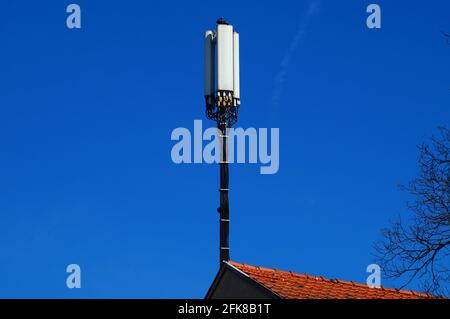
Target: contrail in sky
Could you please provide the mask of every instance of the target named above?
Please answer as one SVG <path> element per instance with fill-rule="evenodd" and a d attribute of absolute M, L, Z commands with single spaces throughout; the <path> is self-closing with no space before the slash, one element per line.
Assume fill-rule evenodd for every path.
<path fill-rule="evenodd" d="M 296 50 L 300 42 L 304 36 L 307 28 L 309 24 L 312 17 L 317 14 L 320 8 L 320 0 L 310 0 L 308 8 L 302 18 L 296 33 L 291 42 L 288 49 L 281 62 L 279 71 L 276 75 L 274 81 L 274 88 L 272 98 L 273 106 L 278 107 L 284 84 L 289 65 Z"/>

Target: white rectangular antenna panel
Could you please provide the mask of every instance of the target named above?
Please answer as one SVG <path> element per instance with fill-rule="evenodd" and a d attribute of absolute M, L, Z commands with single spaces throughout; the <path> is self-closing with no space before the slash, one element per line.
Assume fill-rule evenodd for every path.
<path fill-rule="evenodd" d="M 233 27 L 230 25 L 222 24 L 218 24 L 217 27 L 217 90 L 222 91 L 234 91 L 233 82 L 233 73 L 234 68 L 233 63 Z"/>
<path fill-rule="evenodd" d="M 213 39 L 214 35 L 213 31 L 209 30 L 205 32 L 205 37 L 204 50 L 205 48 L 204 57 L 204 96 L 206 97 L 213 96 L 214 94 L 214 49 Z"/>
<path fill-rule="evenodd" d="M 233 37 L 233 63 L 234 65 L 233 78 L 234 98 L 239 99 L 240 99 L 240 80 L 239 67 L 240 69 L 239 62 L 239 34 L 236 32 L 234 32 Z"/>

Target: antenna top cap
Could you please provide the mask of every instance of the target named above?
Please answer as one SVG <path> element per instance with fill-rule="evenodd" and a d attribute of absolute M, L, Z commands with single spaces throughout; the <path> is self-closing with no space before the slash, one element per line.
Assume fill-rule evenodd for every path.
<path fill-rule="evenodd" d="M 220 18 L 215 22 L 218 24 L 228 25 L 230 24 L 226 22 L 222 16 L 221 18 Z"/>

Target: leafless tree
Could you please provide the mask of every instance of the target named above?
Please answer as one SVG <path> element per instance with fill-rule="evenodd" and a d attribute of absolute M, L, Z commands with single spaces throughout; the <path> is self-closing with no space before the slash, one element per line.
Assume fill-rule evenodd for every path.
<path fill-rule="evenodd" d="M 400 218 L 382 232 L 384 238 L 375 245 L 375 256 L 385 275 L 389 278 L 404 279 L 403 287 L 417 279 L 422 289 L 430 293 L 444 295 L 449 295 L 450 277 L 450 145 L 450 130 L 440 126 L 438 135 L 432 137 L 431 143 L 419 145 L 420 154 L 418 162 L 420 171 L 419 176 L 401 188 L 411 194 L 414 200 L 407 205 L 413 216 L 406 222 Z"/>

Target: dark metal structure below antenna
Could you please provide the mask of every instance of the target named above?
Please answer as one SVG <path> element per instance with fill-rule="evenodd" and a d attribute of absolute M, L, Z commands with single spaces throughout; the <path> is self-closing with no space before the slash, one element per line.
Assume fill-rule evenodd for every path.
<path fill-rule="evenodd" d="M 220 265 L 224 261 L 230 260 L 229 233 L 230 214 L 229 211 L 229 174 L 228 151 L 228 139 L 229 129 L 237 120 L 238 108 L 240 107 L 234 103 L 225 102 L 215 98 L 213 104 L 207 104 L 207 117 L 217 122 L 221 150 L 220 159 L 220 186 L 219 190 L 220 194 L 220 205 L 218 209 L 220 221 Z M 233 102 L 232 98 L 230 102 Z"/>

